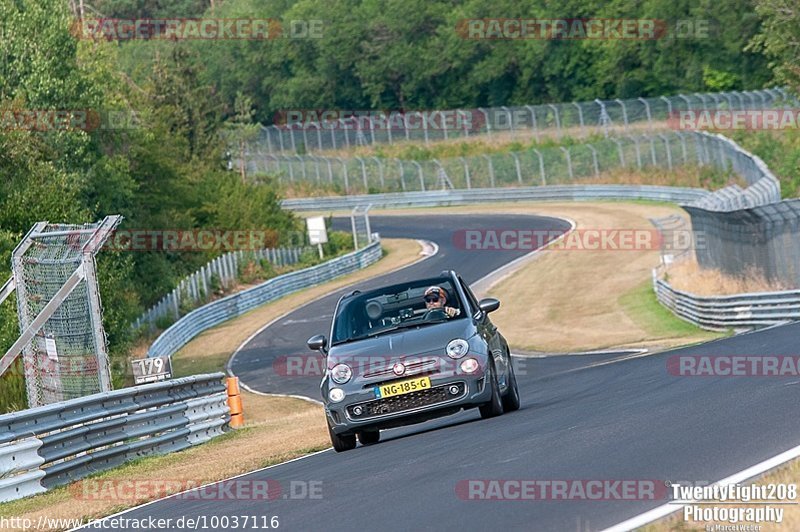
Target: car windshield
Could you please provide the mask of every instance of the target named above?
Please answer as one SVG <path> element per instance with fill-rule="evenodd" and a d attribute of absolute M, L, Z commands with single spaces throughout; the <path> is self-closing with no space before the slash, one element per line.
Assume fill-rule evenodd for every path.
<path fill-rule="evenodd" d="M 467 316 L 463 305 L 449 278 L 435 278 L 410 282 L 354 295 L 341 301 L 334 320 L 331 345 L 375 336 L 402 328 L 427 325 L 451 319 L 460 319 Z M 455 316 L 449 318 L 443 307 L 456 309 Z M 427 299 L 440 299 L 426 304 L 425 297 L 426 291 L 432 292 Z M 429 290 L 432 286 L 439 289 Z"/>

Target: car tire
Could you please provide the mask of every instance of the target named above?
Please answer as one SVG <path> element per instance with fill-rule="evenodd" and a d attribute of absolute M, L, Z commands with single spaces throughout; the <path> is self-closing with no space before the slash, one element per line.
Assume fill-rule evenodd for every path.
<path fill-rule="evenodd" d="M 362 445 L 368 445 L 377 444 L 380 440 L 380 430 L 365 430 L 358 432 L 358 439 Z"/>
<path fill-rule="evenodd" d="M 520 397 L 512 360 L 509 353 L 508 364 L 509 366 L 508 385 L 506 393 L 502 399 L 503 408 L 504 412 L 510 412 L 518 410 L 520 407 Z"/>
<path fill-rule="evenodd" d="M 503 414 L 503 407 L 502 398 L 499 389 L 496 372 L 493 359 L 490 356 L 489 363 L 489 370 L 486 376 L 487 381 L 486 385 L 491 387 L 491 399 L 485 404 L 480 406 L 479 409 L 481 417 L 485 419 L 498 416 Z"/>
<path fill-rule="evenodd" d="M 337 452 L 342 452 L 356 448 L 356 438 L 355 434 L 345 435 L 338 435 L 334 433 L 328 421 L 328 429 L 333 448 Z"/>

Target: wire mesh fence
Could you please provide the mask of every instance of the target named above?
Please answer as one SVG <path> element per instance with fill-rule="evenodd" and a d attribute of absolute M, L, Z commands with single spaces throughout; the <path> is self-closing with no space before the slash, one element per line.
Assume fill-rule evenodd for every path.
<path fill-rule="evenodd" d="M 80 225 L 54 224 L 43 222 L 36 223 L 12 254 L 12 280 L 6 285 L 16 288 L 18 316 L 21 334 L 0 362 L 0 373 L 4 372 L 21 352 L 29 408 L 111 390 L 106 336 L 103 329 L 101 308 L 94 258 L 111 232 L 122 219 L 118 216 L 109 216 L 99 223 Z"/>
<path fill-rule="evenodd" d="M 664 129 L 667 121 L 681 111 L 728 109 L 755 109 L 797 105 L 795 99 L 780 87 L 755 91 L 681 94 L 667 97 L 603 100 L 536 105 L 466 109 L 397 112 L 367 111 L 351 113 L 332 110 L 327 114 L 342 118 L 327 120 L 309 119 L 321 114 L 299 111 L 283 113 L 286 123 L 261 127 L 258 137 L 249 143 L 248 152 L 252 155 L 295 155 L 347 149 L 360 146 L 409 142 L 429 142 L 467 138 L 478 135 L 502 135 L 541 139 L 545 136 L 585 138 L 594 134 L 607 134 L 612 131 L 623 134 Z"/>
<path fill-rule="evenodd" d="M 548 185 L 573 184 L 584 178 L 598 177 L 604 171 L 623 169 L 640 170 L 651 167 L 671 170 L 679 166 L 712 164 L 732 170 L 747 179 L 751 176 L 757 181 L 761 176 L 746 153 L 724 144 L 716 137 L 694 132 L 666 132 L 650 135 L 639 134 L 605 138 L 591 143 L 453 158 L 446 158 L 423 161 L 357 157 L 353 158 L 269 155 L 249 158 L 248 169 L 252 174 L 273 174 L 284 185 L 304 183 L 335 190 L 348 195 L 384 192 L 399 192 Z"/>

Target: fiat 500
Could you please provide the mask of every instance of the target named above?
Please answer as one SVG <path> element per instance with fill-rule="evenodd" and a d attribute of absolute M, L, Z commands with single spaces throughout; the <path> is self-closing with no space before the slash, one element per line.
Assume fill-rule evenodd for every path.
<path fill-rule="evenodd" d="M 354 449 L 357 439 L 364 445 L 379 443 L 380 430 L 421 422 L 477 406 L 483 419 L 519 409 L 520 398 L 507 342 L 490 320 L 488 315 L 499 308 L 500 301 L 489 297 L 478 302 L 468 286 L 455 271 L 445 271 L 437 277 L 412 281 L 363 292 L 357 290 L 340 298 L 335 308 L 329 338 L 319 334 L 308 339 L 308 347 L 325 355 L 327 371 L 321 383 L 321 392 L 332 445 L 337 452 Z"/>

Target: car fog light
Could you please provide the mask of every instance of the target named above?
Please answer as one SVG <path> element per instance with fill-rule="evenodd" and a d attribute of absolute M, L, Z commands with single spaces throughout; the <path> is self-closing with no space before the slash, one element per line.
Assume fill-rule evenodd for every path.
<path fill-rule="evenodd" d="M 355 406 L 353 409 L 353 411 L 354 415 L 359 416 L 363 413 L 363 408 L 360 406 Z"/>
<path fill-rule="evenodd" d="M 455 385 L 451 385 L 449 388 L 449 393 L 452 395 L 456 395 L 458 394 L 460 390 L 459 386 Z"/>
<path fill-rule="evenodd" d="M 474 373 L 478 369 L 479 365 L 476 359 L 472 358 L 468 358 L 461 362 L 460 367 L 461 371 L 465 373 Z"/>
<path fill-rule="evenodd" d="M 329 392 L 329 398 L 331 402 L 339 402 L 343 400 L 345 396 L 345 392 L 339 388 L 332 388 Z"/>

